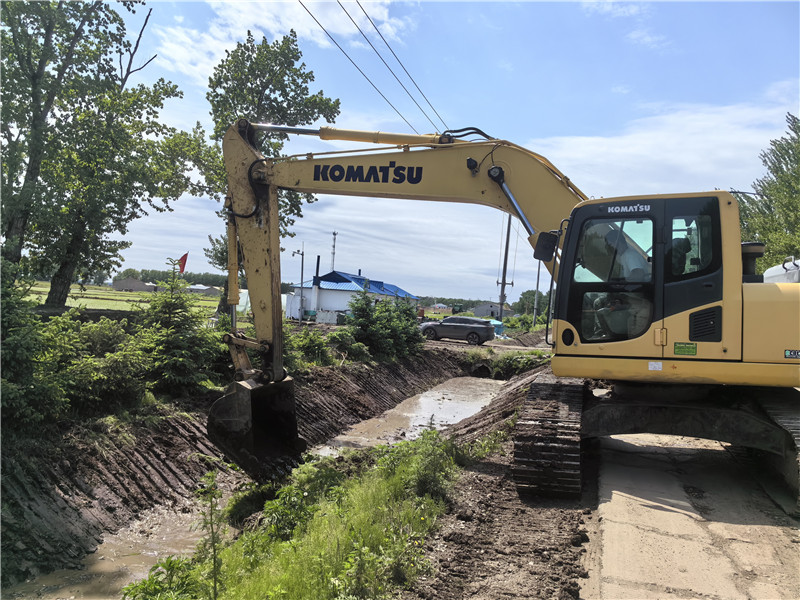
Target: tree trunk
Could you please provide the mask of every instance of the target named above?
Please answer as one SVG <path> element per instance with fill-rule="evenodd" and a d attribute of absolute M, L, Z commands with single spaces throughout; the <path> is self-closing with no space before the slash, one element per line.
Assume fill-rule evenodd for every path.
<path fill-rule="evenodd" d="M 227 302 L 228 295 L 228 291 L 229 287 L 227 278 L 226 278 L 223 285 L 223 290 L 218 303 L 217 312 L 219 314 L 229 314 L 230 308 Z"/>
<path fill-rule="evenodd" d="M 21 258 L 33 205 L 35 188 L 39 177 L 43 153 L 41 149 L 42 144 L 36 143 L 31 143 L 31 154 L 24 181 L 17 198 L 12 198 L 12 202 L 4 202 L 4 210 L 8 211 L 10 215 L 6 231 L 4 232 L 5 240 L 3 244 L 2 257 L 15 264 L 19 264 Z"/>
<path fill-rule="evenodd" d="M 50 290 L 44 305 L 55 307 L 65 307 L 70 288 L 74 278 L 80 256 L 80 252 L 84 242 L 85 234 L 84 226 L 80 218 L 73 226 L 73 232 L 64 257 L 51 281 Z"/>
<path fill-rule="evenodd" d="M 2 257 L 14 264 L 19 264 L 22 254 L 22 250 L 24 242 L 24 235 L 26 230 L 29 213 L 23 212 L 19 212 L 11 218 L 7 229 L 4 234 L 5 240 L 2 251 Z"/>

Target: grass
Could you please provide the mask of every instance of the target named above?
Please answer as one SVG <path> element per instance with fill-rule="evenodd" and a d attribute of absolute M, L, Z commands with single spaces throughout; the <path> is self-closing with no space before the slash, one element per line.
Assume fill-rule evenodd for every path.
<path fill-rule="evenodd" d="M 73 284 L 67 299 L 67 308 L 80 307 L 90 309 L 121 310 L 131 310 L 133 306 L 141 306 L 150 303 L 151 292 L 127 292 L 119 291 L 107 286 L 101 286 L 87 285 L 83 291 L 78 284 Z M 49 292 L 50 286 L 49 282 L 41 282 L 37 281 L 32 287 L 28 294 L 27 298 L 42 304 L 45 300 Z M 218 303 L 218 299 L 214 297 L 200 296 L 199 306 L 210 314 L 215 313 Z"/>
<path fill-rule="evenodd" d="M 341 458 L 315 458 L 295 469 L 287 484 L 274 494 L 269 490 L 258 490 L 266 498 L 259 528 L 245 533 L 222 550 L 218 582 L 221 598 L 244 599 L 340 600 L 385 598 L 429 571 L 421 546 L 443 512 L 460 469 L 456 466 L 470 463 L 496 450 L 506 434 L 500 431 L 469 445 L 459 446 L 430 429 L 416 440 L 354 452 Z M 149 577 L 125 588 L 124 599 L 195 598 L 199 588 L 210 589 L 209 561 L 197 562 L 159 563 Z M 184 582 L 179 586 L 161 584 L 167 580 Z"/>

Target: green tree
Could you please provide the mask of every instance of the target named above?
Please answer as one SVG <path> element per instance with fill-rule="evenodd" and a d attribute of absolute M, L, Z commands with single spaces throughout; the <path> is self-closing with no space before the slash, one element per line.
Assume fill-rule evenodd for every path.
<path fill-rule="evenodd" d="M 417 353 L 425 342 L 418 328 L 415 308 L 406 299 L 383 300 L 377 301 L 363 289 L 351 299 L 349 306 L 351 310 L 350 323 L 352 335 L 356 342 L 363 344 L 368 348 L 371 355 L 378 359 L 389 360 Z"/>
<path fill-rule="evenodd" d="M 162 79 L 151 85 L 130 85 L 131 76 L 146 67 L 152 58 L 135 67 L 141 39 L 149 18 L 149 12 L 134 43 L 127 40 L 123 19 L 105 3 L 59 3 L 12 3 L 18 8 L 5 10 L 8 3 L 3 4 L 4 24 L 10 25 L 10 34 L 4 28 L 3 49 L 11 48 L 11 56 L 3 56 L 4 73 L 10 72 L 26 84 L 16 95 L 4 92 L 4 105 L 8 96 L 14 109 L 8 115 L 18 121 L 8 125 L 4 114 L 4 135 L 13 142 L 7 152 L 11 165 L 20 168 L 29 154 L 26 176 L 4 171 L 4 228 L 8 239 L 3 253 L 18 262 L 23 246 L 28 249 L 34 274 L 52 277 L 47 305 L 64 306 L 72 281 L 88 279 L 92 274 L 120 266 L 119 252 L 130 244 L 107 238 L 112 233 L 126 233 L 128 222 L 145 214 L 145 205 L 162 211 L 192 185 L 187 173 L 205 144 L 200 127 L 189 133 L 178 131 L 159 122 L 158 115 L 166 100 L 182 96 L 176 86 Z M 49 74 L 63 63 L 71 66 L 58 86 L 45 77 L 37 77 L 27 57 L 31 54 L 42 57 L 36 67 Z M 79 39 L 74 53 L 47 35 L 50 27 L 73 33 Z M 27 117 L 38 134 L 12 140 L 15 127 L 22 128 Z M 45 123 L 35 126 L 45 107 L 37 100 L 47 92 Z M 13 183 L 23 181 L 18 193 Z M 18 33 L 16 27 L 28 28 L 25 33 Z M 131 1 L 122 4 L 131 9 Z"/>
<path fill-rule="evenodd" d="M 114 281 L 127 278 L 140 279 L 142 278 L 142 274 L 140 270 L 135 269 L 131 268 L 127 268 L 116 275 L 113 278 Z"/>
<path fill-rule="evenodd" d="M 102 0 L 89 2 L 3 2 L 0 6 L 2 18 L 2 70 L 3 74 L 1 131 L 3 139 L 2 152 L 2 230 L 4 235 L 3 256 L 14 264 L 19 263 L 31 220 L 44 205 L 45 198 L 39 189 L 42 166 L 51 143 L 58 139 L 56 102 L 68 89 L 79 93 L 88 91 L 81 83 L 89 75 L 96 77 L 110 76 L 115 68 L 106 50 L 124 43 L 125 30 L 122 18 Z M 122 6 L 131 11 L 132 2 L 124 2 Z"/>
<path fill-rule="evenodd" d="M 515 313 L 524 314 L 533 314 L 535 309 L 538 308 L 537 315 L 542 314 L 546 305 L 545 294 L 540 291 L 532 290 L 528 290 L 521 293 L 519 301 L 512 304 L 512 309 Z M 537 293 L 538 295 L 538 304 L 537 301 Z"/>
<path fill-rule="evenodd" d="M 757 270 L 761 272 L 773 265 L 782 263 L 786 256 L 800 256 L 800 118 L 789 113 L 786 118 L 788 129 L 787 135 L 771 141 L 769 148 L 759 155 L 768 173 L 751 184 L 756 195 L 736 194 L 740 204 L 740 216 L 743 241 L 757 240 L 766 244 L 765 256 L 757 261 Z"/>
<path fill-rule="evenodd" d="M 227 349 L 219 338 L 218 332 L 205 326 L 205 318 L 201 311 L 197 310 L 198 296 L 187 291 L 188 284 L 178 276 L 176 259 L 168 259 L 173 268 L 168 279 L 158 284 L 161 291 L 154 293 L 148 306 L 144 309 L 140 319 L 142 328 L 137 337 L 138 349 L 154 359 L 149 376 L 154 391 L 176 396 L 187 395 L 201 390 L 204 383 L 214 376 L 220 363 L 227 363 Z"/>
<path fill-rule="evenodd" d="M 214 128 L 212 135 L 214 147 L 204 154 L 200 169 L 205 178 L 207 193 L 220 200 L 227 191 L 227 175 L 222 161 L 221 142 L 227 129 L 241 117 L 254 122 L 268 122 L 291 126 L 308 125 L 321 118 L 331 123 L 339 113 L 339 101 L 326 98 L 322 91 L 311 94 L 308 87 L 314 80 L 313 72 L 305 68 L 294 31 L 270 44 L 264 36 L 258 44 L 249 30 L 246 40 L 237 44 L 215 68 L 209 80 L 209 90 L 206 97 L 210 104 Z M 281 237 L 293 236 L 289 229 L 302 215 L 302 202 L 313 202 L 313 195 L 281 190 L 279 194 Z M 227 233 L 217 238 L 209 236 L 210 246 L 203 250 L 211 264 L 227 272 Z M 284 142 L 289 137 L 284 134 L 274 134 L 261 139 L 261 151 L 265 156 L 275 157 L 280 155 Z M 218 309 L 221 313 L 227 310 L 227 282 Z M 227 220 L 227 215 L 222 211 L 219 216 Z"/>
<path fill-rule="evenodd" d="M 211 136 L 215 143 L 214 148 L 205 154 L 201 166 L 208 192 L 218 199 L 223 197 L 227 188 L 226 172 L 222 163 L 221 142 L 227 129 L 241 117 L 254 122 L 268 122 L 291 126 L 308 125 L 320 119 L 332 122 L 339 113 L 339 101 L 325 97 L 322 91 L 311 94 L 308 87 L 314 80 L 314 75 L 301 61 L 302 55 L 297 44 L 297 37 L 294 31 L 270 44 L 264 36 L 258 44 L 249 30 L 246 40 L 237 44 L 214 69 L 209 81 L 209 90 L 206 96 L 210 104 L 214 130 Z M 281 190 L 279 196 L 281 237 L 293 236 L 290 229 L 296 218 L 302 217 L 302 202 L 313 202 L 313 195 Z M 284 134 L 271 134 L 260 139 L 261 151 L 267 157 L 278 157 L 288 136 Z M 210 240 L 211 246 L 206 253 L 216 256 L 221 251 L 227 253 L 227 234 Z"/>

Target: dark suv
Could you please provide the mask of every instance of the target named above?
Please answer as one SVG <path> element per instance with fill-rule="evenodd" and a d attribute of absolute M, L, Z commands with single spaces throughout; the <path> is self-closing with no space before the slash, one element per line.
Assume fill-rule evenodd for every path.
<path fill-rule="evenodd" d="M 495 338 L 495 328 L 487 321 L 483 319 L 472 317 L 451 316 L 438 321 L 421 323 L 420 327 L 421 333 L 428 339 L 435 340 L 441 338 L 464 340 L 473 345 L 478 345 Z"/>

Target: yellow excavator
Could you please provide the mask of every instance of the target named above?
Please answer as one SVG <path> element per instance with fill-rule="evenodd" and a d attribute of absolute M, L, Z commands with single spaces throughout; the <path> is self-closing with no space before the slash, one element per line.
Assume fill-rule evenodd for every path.
<path fill-rule="evenodd" d="M 210 409 L 209 432 L 229 448 L 254 454 L 301 451 L 305 445 L 298 437 L 292 383 L 283 366 L 278 189 L 313 193 L 468 203 L 493 207 L 519 218 L 537 259 L 545 261 L 556 287 L 548 340 L 554 346 L 553 380 L 533 385 L 517 424 L 514 473 L 518 486 L 543 494 L 574 495 L 581 491 L 580 450 L 582 440 L 621 433 L 659 433 L 706 438 L 756 450 L 771 458 L 793 492 L 791 512 L 798 512 L 800 421 L 800 302 L 800 281 L 784 263 L 787 276 L 770 282 L 755 273 L 755 259 L 763 254 L 763 244 L 741 242 L 737 199 L 724 191 L 590 199 L 543 156 L 472 128 L 423 136 L 326 128 L 310 129 L 254 124 L 242 119 L 228 130 L 222 145 L 228 178 L 229 304 L 238 304 L 238 243 L 249 290 L 257 339 L 247 339 L 235 330 L 227 336 L 238 379 Z M 297 134 L 369 144 L 366 148 L 266 159 L 256 147 L 259 133 Z M 600 393 L 590 381 L 606 381 L 614 391 Z M 262 362 L 254 369 L 248 350 Z"/>

